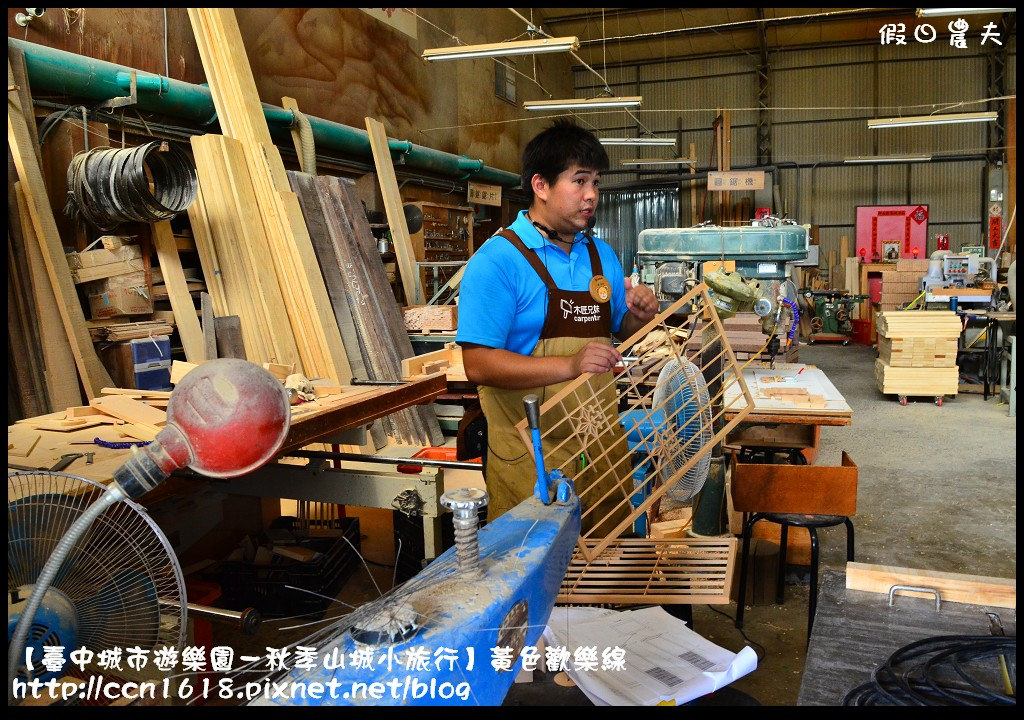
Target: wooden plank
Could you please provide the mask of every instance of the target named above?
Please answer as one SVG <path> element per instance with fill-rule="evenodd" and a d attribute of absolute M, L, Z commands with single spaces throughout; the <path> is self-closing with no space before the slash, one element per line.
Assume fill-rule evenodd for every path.
<path fill-rule="evenodd" d="M 142 258 L 81 268 L 72 271 L 73 280 L 77 284 L 94 281 L 116 276 L 145 270 Z"/>
<path fill-rule="evenodd" d="M 189 8 L 188 12 L 221 127 L 225 135 L 238 139 L 253 140 L 267 146 L 273 145 L 262 109 L 262 105 L 250 67 L 235 14 L 233 8 Z"/>
<path fill-rule="evenodd" d="M 273 269 L 284 300 L 282 308 L 287 315 L 305 374 L 311 377 L 350 377 L 350 370 L 339 330 L 330 310 L 327 294 L 296 198 L 289 191 L 284 165 L 271 139 L 234 12 L 231 8 L 188 9 L 222 129 L 227 137 L 240 140 L 259 212 L 255 216 L 263 223 L 273 259 Z M 292 358 L 279 355 L 271 360 L 292 363 Z"/>
<path fill-rule="evenodd" d="M 36 236 L 34 226 L 31 221 L 27 201 L 22 188 L 22 183 L 18 182 L 15 186 L 26 261 L 38 325 L 39 341 L 42 354 L 44 387 L 49 407 L 56 408 L 81 405 L 82 399 L 74 354 L 68 338 L 61 326 L 61 314 L 57 298 L 47 274 L 42 251 L 42 244 Z"/>
<path fill-rule="evenodd" d="M 368 117 L 365 120 L 369 136 L 375 164 L 397 258 L 406 303 L 412 305 L 424 305 L 426 301 L 415 262 L 415 258 L 396 178 L 384 125 L 375 119 Z"/>
<path fill-rule="evenodd" d="M 92 399 L 90 405 L 113 417 L 117 418 L 134 425 L 158 429 L 165 425 L 167 420 L 166 412 L 152 407 L 132 398 L 119 395 L 110 395 Z"/>
<path fill-rule="evenodd" d="M 247 359 L 244 345 L 242 339 L 242 329 L 238 315 L 229 315 L 214 318 L 214 324 L 217 347 L 217 356 L 223 358 Z"/>
<path fill-rule="evenodd" d="M 846 589 L 888 594 L 893 585 L 905 585 L 938 589 L 942 602 L 953 602 L 1016 609 L 1016 579 L 1010 579 L 854 562 L 849 562 L 846 569 Z M 915 597 L 933 598 L 932 594 L 909 591 L 898 592 Z"/>
<path fill-rule="evenodd" d="M 215 315 L 227 314 L 227 297 L 219 261 L 200 183 L 197 188 L 197 196 L 194 202 L 188 207 L 188 214 L 195 241 L 195 249 L 200 258 L 200 262 L 207 288 L 212 297 Z"/>
<path fill-rule="evenodd" d="M 203 292 L 200 297 L 201 302 L 202 328 L 204 351 L 203 355 L 205 360 L 218 358 L 217 349 L 215 327 L 215 317 L 213 307 L 212 297 L 209 293 Z"/>
<path fill-rule="evenodd" d="M 812 514 L 855 515 L 856 509 L 858 478 L 858 467 L 844 450 L 841 466 L 807 466 L 739 463 L 733 454 L 730 486 L 734 509 L 738 512 L 770 512 Z"/>
<path fill-rule="evenodd" d="M 152 237 L 163 277 L 175 318 L 176 324 L 188 361 L 198 363 L 206 359 L 205 354 L 203 333 L 198 320 L 195 306 L 190 295 L 169 221 L 152 223 Z"/>
<path fill-rule="evenodd" d="M 197 366 L 196 364 L 185 362 L 174 360 L 176 361 L 172 361 L 170 383 L 175 386 L 185 375 Z"/>
<path fill-rule="evenodd" d="M 86 396 L 90 398 L 95 397 L 97 388 L 111 383 L 109 375 L 95 351 L 85 324 L 85 318 L 64 255 L 63 247 L 46 194 L 46 190 L 18 94 L 8 92 L 8 124 L 9 148 L 18 171 L 36 238 L 39 244 L 64 328 L 67 335 Z M 10 62 L 8 62 L 9 87 L 15 84 Z"/>

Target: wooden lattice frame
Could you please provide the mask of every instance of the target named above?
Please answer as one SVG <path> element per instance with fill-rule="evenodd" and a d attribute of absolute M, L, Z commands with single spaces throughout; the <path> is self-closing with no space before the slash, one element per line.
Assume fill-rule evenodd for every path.
<path fill-rule="evenodd" d="M 733 579 L 737 541 L 734 537 L 715 538 L 647 539 L 616 539 L 592 560 L 588 561 L 577 551 L 573 555 L 556 601 L 563 604 L 632 603 L 652 603 L 725 604 L 729 602 Z M 596 545 L 596 541 L 589 540 L 586 545 Z"/>
<path fill-rule="evenodd" d="M 576 482 L 576 489 L 584 503 L 585 525 L 592 525 L 580 538 L 576 552 L 588 563 L 595 560 L 671 489 L 678 480 L 743 420 L 753 406 L 753 400 L 725 334 L 724 328 L 713 306 L 707 286 L 700 283 L 618 347 L 623 356 L 635 356 L 621 371 L 612 374 L 607 384 L 595 389 L 588 386 L 589 373 L 571 382 L 541 405 L 541 432 L 547 471 L 559 467 L 568 477 L 576 479 L 575 460 L 583 455 L 589 464 L 607 468 L 585 483 Z M 634 485 L 633 463 L 650 462 L 657 471 L 668 460 L 668 450 L 680 452 L 690 444 L 677 442 L 667 450 L 661 443 L 651 443 L 652 449 L 629 451 L 623 437 L 611 440 L 604 424 L 618 423 L 620 403 L 651 414 L 651 399 L 661 369 L 672 359 L 691 362 L 700 370 L 709 388 L 718 388 L 708 404 L 700 406 L 701 416 L 710 411 L 711 425 L 718 431 L 661 485 L 657 483 L 659 472 L 651 472 L 640 485 Z M 702 319 L 703 348 L 720 348 L 716 354 L 705 352 L 685 354 L 686 340 L 692 336 Z M 671 328 L 666 321 L 687 304 L 692 304 L 692 311 L 681 325 Z M 724 389 L 734 381 L 742 391 L 727 406 L 724 401 Z M 525 419 L 516 426 L 531 455 L 532 441 Z M 602 500 L 609 509 L 603 516 L 586 518 Z M 645 500 L 634 508 L 630 498 L 638 491 L 649 491 Z M 651 342 L 652 330 L 663 330 L 664 342 Z M 607 488 L 601 496 L 591 491 L 601 483 Z M 570 460 L 557 463 L 553 459 L 566 456 L 567 449 L 571 450 Z M 609 386 L 615 386 L 614 401 L 601 399 L 610 396 Z M 735 413 L 727 423 L 721 423 L 726 412 Z M 682 335 L 682 343 L 673 339 Z"/>

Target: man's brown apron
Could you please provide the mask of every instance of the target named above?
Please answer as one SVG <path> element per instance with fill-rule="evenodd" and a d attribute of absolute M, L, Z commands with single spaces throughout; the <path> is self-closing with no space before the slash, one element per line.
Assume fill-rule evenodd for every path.
<path fill-rule="evenodd" d="M 533 453 L 528 451 L 515 427 L 525 416 L 522 400 L 527 395 L 536 393 L 542 404 L 571 381 L 547 386 L 514 390 L 479 386 L 479 398 L 487 423 L 488 448 L 485 479 L 489 495 L 488 518 L 493 520 L 532 495 L 537 475 Z M 535 357 L 574 355 L 591 341 L 611 344 L 611 303 L 596 301 L 588 291 L 569 291 L 559 289 L 535 251 L 529 250 L 514 232 L 505 230 L 498 234 L 510 241 L 524 256 L 546 285 L 548 293 L 548 309 L 538 343 L 531 354 Z M 547 471 L 560 467 L 574 481 L 584 509 L 583 532 L 587 532 L 597 520 L 612 513 L 628 494 L 617 486 L 616 479 L 629 475 L 630 466 L 621 464 L 610 473 L 608 461 L 595 459 L 588 463 L 581 460 L 581 446 L 571 440 L 547 460 Z M 616 393 L 611 372 L 593 376 L 575 395 L 602 409 L 603 421 L 590 424 L 601 429 L 601 448 L 611 448 L 607 456 L 614 461 L 627 453 L 625 437 L 616 415 Z M 541 419 L 546 453 L 559 441 L 569 437 L 574 429 L 568 422 L 558 423 L 563 414 L 549 411 Z M 588 242 L 587 247 L 594 276 L 602 275 L 601 262 L 594 242 Z M 612 522 L 602 523 L 598 530 L 605 534 L 628 514 L 624 504 Z M 606 476 L 595 485 L 594 480 L 602 474 Z"/>

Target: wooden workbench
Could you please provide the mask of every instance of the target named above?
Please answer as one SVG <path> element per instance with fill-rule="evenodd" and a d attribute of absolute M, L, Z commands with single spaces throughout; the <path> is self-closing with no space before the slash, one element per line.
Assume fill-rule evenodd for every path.
<path fill-rule="evenodd" d="M 294 406 L 290 429 L 281 450 L 281 454 L 366 424 L 376 419 L 413 405 L 428 403 L 448 390 L 443 372 L 435 375 L 393 386 L 344 386 L 340 394 L 321 397 L 315 401 Z M 115 425 L 102 425 L 69 432 L 32 429 L 24 421 L 8 427 L 9 449 L 14 438 L 22 438 L 34 433 L 39 438 L 27 456 L 9 455 L 9 463 L 35 467 L 51 467 L 63 454 L 94 452 L 94 462 L 89 465 L 84 457 L 78 459 L 63 471 L 69 474 L 77 475 L 105 484 L 112 480 L 114 471 L 124 463 L 132 451 L 103 448 L 93 443 L 94 437 L 111 442 L 131 441 L 135 438 L 124 437 Z"/>
<path fill-rule="evenodd" d="M 744 424 L 781 424 L 845 426 L 852 424 L 852 410 L 843 397 L 821 370 L 812 365 L 777 363 L 775 367 L 749 366 L 743 369 L 743 377 L 754 399 L 754 407 L 744 420 Z M 786 378 L 793 378 L 793 387 L 803 387 L 822 394 L 825 400 L 824 407 L 799 407 L 793 404 L 771 399 L 759 392 L 759 378 L 766 374 Z M 734 418 L 745 405 L 745 401 L 739 391 L 738 385 L 734 383 L 724 391 L 725 421 Z"/>

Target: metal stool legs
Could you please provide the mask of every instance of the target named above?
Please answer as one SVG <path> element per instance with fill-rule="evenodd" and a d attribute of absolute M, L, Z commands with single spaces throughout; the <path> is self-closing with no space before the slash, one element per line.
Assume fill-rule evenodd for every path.
<path fill-rule="evenodd" d="M 744 525 L 740 564 L 740 580 L 735 627 L 742 628 L 746 594 L 749 550 L 753 526 L 760 520 L 767 520 L 780 524 L 780 538 L 777 593 L 776 598 L 778 604 L 784 604 L 785 573 L 789 526 L 805 527 L 809 531 L 811 556 L 808 616 L 808 643 L 810 637 L 816 612 L 818 585 L 819 546 L 817 527 L 832 527 L 841 523 L 845 525 L 847 537 L 847 561 L 854 561 L 855 536 L 852 520 L 844 515 L 839 522 L 837 516 L 804 516 L 806 520 L 794 524 L 778 517 L 779 513 L 754 513 Z"/>
<path fill-rule="evenodd" d="M 777 587 L 776 602 L 780 605 L 784 603 L 785 571 L 786 565 L 786 551 L 788 547 L 788 523 L 780 522 L 780 533 L 779 556 L 777 580 Z"/>
<path fill-rule="evenodd" d="M 737 610 L 735 623 L 735 627 L 742 628 L 746 593 L 748 555 L 753 525 L 759 520 L 764 519 L 765 515 L 757 512 L 744 525 L 740 562 L 741 566 L 740 575 L 739 595 L 737 603 Z"/>

